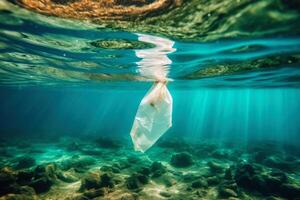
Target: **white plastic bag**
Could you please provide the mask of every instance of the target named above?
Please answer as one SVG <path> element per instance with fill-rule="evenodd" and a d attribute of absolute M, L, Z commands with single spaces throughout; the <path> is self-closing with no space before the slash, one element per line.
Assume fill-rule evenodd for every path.
<path fill-rule="evenodd" d="M 136 56 L 143 59 L 141 61 L 137 62 L 140 74 L 144 76 L 156 80 L 154 84 L 142 100 L 137 111 L 131 132 L 130 134 L 134 145 L 135 150 L 144 152 L 152 146 L 172 125 L 172 104 L 173 102 L 172 97 L 166 86 L 169 64 L 173 63 L 166 55 L 177 50 L 173 48 L 174 42 L 170 40 L 163 38 L 141 34 L 138 34 L 140 42 L 141 41 L 155 44 L 155 48 L 140 50 L 136 50 Z"/>
<path fill-rule="evenodd" d="M 144 152 L 152 146 L 172 125 L 172 97 L 169 92 L 164 82 L 156 82 L 152 87 L 143 99 L 140 104 L 136 115 L 132 129 L 130 133 L 133 141 L 135 150 L 139 151 Z"/>

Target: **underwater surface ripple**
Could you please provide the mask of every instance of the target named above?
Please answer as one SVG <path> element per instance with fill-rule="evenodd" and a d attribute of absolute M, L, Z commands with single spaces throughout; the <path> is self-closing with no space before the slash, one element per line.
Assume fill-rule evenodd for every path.
<path fill-rule="evenodd" d="M 63 27 L 58 23 L 43 23 L 37 20 L 29 19 L 18 13 L 5 12 L 3 9 L 0 15 L 0 70 L 1 75 L 0 80 L 1 85 L 57 85 L 66 83 L 70 86 L 105 86 L 123 88 L 132 87 L 136 88 L 143 87 L 143 82 L 151 81 L 151 78 L 140 75 L 138 69 L 141 58 L 137 57 L 136 52 L 145 48 L 146 52 L 156 47 L 156 43 L 149 44 L 139 41 L 137 34 L 129 32 L 112 30 L 108 28 L 91 28 L 74 26 L 74 22 Z M 212 40 L 205 42 L 192 42 L 175 39 L 168 39 L 175 42 L 174 47 L 176 51 L 167 55 L 171 61 L 168 78 L 173 81 L 174 87 L 181 88 L 216 87 L 299 87 L 300 79 L 300 38 L 295 36 L 283 37 L 277 36 Z M 126 84 L 122 84 L 125 80 Z"/>

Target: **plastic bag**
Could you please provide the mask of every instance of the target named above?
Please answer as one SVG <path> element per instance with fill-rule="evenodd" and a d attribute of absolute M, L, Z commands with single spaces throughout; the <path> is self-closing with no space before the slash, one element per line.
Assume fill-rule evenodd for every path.
<path fill-rule="evenodd" d="M 138 40 L 145 42 L 155 44 L 155 48 L 136 50 L 135 52 L 136 56 L 142 59 L 138 63 L 138 70 L 141 75 L 154 80 L 154 84 L 142 100 L 137 111 L 131 132 L 130 134 L 134 145 L 135 150 L 144 152 L 152 146 L 172 125 L 172 97 L 166 86 L 168 71 L 169 73 L 169 65 L 173 62 L 166 55 L 176 50 L 173 46 L 174 42 L 168 39 L 142 34 L 136 34 L 139 36 Z"/>
<path fill-rule="evenodd" d="M 156 82 L 152 87 L 143 99 L 140 104 L 136 115 L 132 129 L 130 133 L 133 141 L 135 150 L 139 151 L 144 152 L 152 146 L 172 125 L 172 97 L 169 92 L 166 86 L 166 82 Z"/>

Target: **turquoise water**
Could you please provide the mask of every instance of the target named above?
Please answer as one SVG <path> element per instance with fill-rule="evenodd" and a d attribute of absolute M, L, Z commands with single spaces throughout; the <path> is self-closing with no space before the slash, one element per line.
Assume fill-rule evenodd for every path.
<path fill-rule="evenodd" d="M 95 47 L 91 43 L 95 41 L 110 41 L 115 40 L 138 41 L 138 36 L 134 33 L 115 31 L 104 29 L 75 29 L 45 25 L 22 19 L 22 23 L 0 22 L 1 33 L 0 41 L 3 45 L 1 49 L 1 88 L 5 97 L 1 99 L 2 121 L 15 123 L 3 123 L 0 129 L 4 131 L 53 133 L 78 134 L 97 134 L 108 131 L 114 134 L 128 135 L 139 103 L 150 87 L 152 79 L 141 75 L 138 70 L 142 59 L 137 56 L 134 48 L 125 49 Z M 165 55 L 170 61 L 168 65 L 161 61 L 168 69 L 169 87 L 174 100 L 174 125 L 169 135 L 223 139 L 234 137 L 245 141 L 264 138 L 293 143 L 297 141 L 300 130 L 297 114 L 299 107 L 299 64 L 300 38 L 295 37 L 285 38 L 278 36 L 270 38 L 220 40 L 212 42 L 185 42 L 164 38 L 174 43 L 173 47 L 174 51 Z M 124 119 L 122 113 L 128 115 Z M 42 108 L 38 102 L 43 102 Z M 115 123 L 119 126 L 111 125 Z M 32 120 L 29 124 L 28 119 Z"/>
<path fill-rule="evenodd" d="M 0 199 L 25 199 L 84 200 L 89 199 L 154 200 L 158 199 L 189 200 L 200 199 L 295 200 L 300 198 L 300 117 L 300 57 L 299 10 L 297 1 L 238 1 L 234 3 L 226 1 L 214 1 L 206 2 L 198 0 L 187 1 L 155 14 L 135 19 L 99 21 L 95 19 L 67 19 L 39 14 L 19 6 L 23 1 L 0 1 Z M 173 98 L 172 127 L 145 153 L 135 152 L 130 133 L 141 101 L 155 82 L 167 81 L 167 86 Z M 134 1 L 136 5 L 150 4 L 156 1 Z M 70 5 L 68 1 L 48 1 L 55 4 Z M 125 6 L 133 1 L 113 1 Z"/>
<path fill-rule="evenodd" d="M 4 19 L 0 24 L 1 30 L 0 34 L 1 50 L 1 80 L 2 86 L 19 85 L 52 85 L 77 86 L 100 87 L 105 86 L 126 89 L 145 89 L 143 82 L 152 80 L 146 77 L 142 77 L 137 70 L 141 59 L 135 55 L 138 49 L 130 48 L 110 48 L 109 43 L 103 48 L 95 46 L 92 42 L 103 41 L 116 41 L 120 43 L 124 40 L 128 42 L 138 42 L 138 37 L 137 33 L 122 32 L 103 28 L 94 29 L 88 28 L 64 28 L 60 26 L 42 24 L 24 19 L 12 19 L 5 21 L 7 13 L 2 13 Z M 172 80 L 171 87 L 179 88 L 220 87 L 247 87 L 254 88 L 299 87 L 299 63 L 300 37 L 283 37 L 275 35 L 267 38 L 225 39 L 209 42 L 186 42 L 160 37 L 174 43 L 174 52 L 165 54 L 171 60 L 168 77 Z M 150 44 L 155 46 L 155 42 Z M 145 51 L 150 51 L 146 47 Z M 139 79 L 143 80 L 141 84 Z"/>
<path fill-rule="evenodd" d="M 228 139 L 233 140 L 242 140 L 245 144 L 250 143 L 254 140 L 274 140 L 280 143 L 291 143 L 297 145 L 299 140 L 300 120 L 298 116 L 300 107 L 298 100 L 300 95 L 298 89 L 253 89 L 249 88 L 237 89 L 209 89 L 177 90 L 170 86 L 174 102 L 173 126 L 166 135 L 172 138 L 189 137 L 196 140 L 213 138 L 219 141 Z M 47 134 L 59 136 L 63 133 L 67 135 L 92 135 L 97 136 L 109 134 L 130 138 L 129 134 L 137 108 L 146 91 L 124 90 L 73 88 L 64 89 L 58 88 L 33 88 L 21 89 L 2 89 L 2 94 L 6 96 L 0 100 L 2 113 L 1 119 L 2 123 L 1 130 L 3 134 L 12 132 L 23 135 Z"/>

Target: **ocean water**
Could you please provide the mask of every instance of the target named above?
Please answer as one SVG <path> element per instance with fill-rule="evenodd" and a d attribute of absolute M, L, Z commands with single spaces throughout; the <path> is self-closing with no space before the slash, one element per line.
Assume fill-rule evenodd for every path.
<path fill-rule="evenodd" d="M 0 0 L 0 199 L 48 199 L 61 200 L 109 199 L 134 200 L 171 199 L 175 200 L 204 199 L 267 199 L 271 200 L 288 199 L 300 199 L 300 116 L 300 17 L 299 2 L 290 0 L 240 1 L 203 1 L 199 0 L 183 1 L 107 1 L 99 1 L 99 8 L 90 1 L 77 0 L 85 5 L 79 8 L 70 6 L 77 1 Z M 156 81 L 167 81 L 166 85 L 173 99 L 172 126 L 144 153 L 135 151 L 130 133 L 141 101 Z"/>

